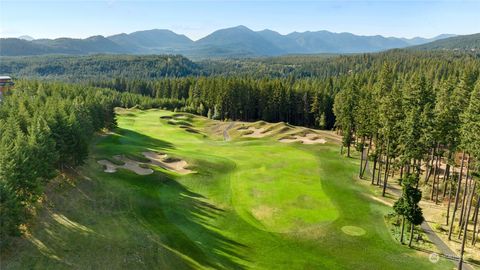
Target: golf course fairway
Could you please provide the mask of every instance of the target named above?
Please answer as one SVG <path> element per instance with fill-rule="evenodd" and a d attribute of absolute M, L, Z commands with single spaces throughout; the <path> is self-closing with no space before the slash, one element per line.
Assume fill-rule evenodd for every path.
<path fill-rule="evenodd" d="M 90 156 L 86 164 L 74 173 L 69 185 L 49 185 L 55 192 L 48 191 L 44 209 L 39 213 L 25 239 L 20 241 L 20 253 L 2 258 L 5 269 L 420 269 L 452 269 L 453 264 L 442 257 L 438 263 L 429 262 L 428 253 L 417 251 L 401 245 L 392 238 L 384 222 L 384 215 L 392 209 L 370 198 L 373 194 L 367 186 L 359 184 L 356 178 L 358 160 L 340 156 L 338 144 L 327 138 L 326 143 L 310 144 L 279 142 L 282 130 L 268 136 L 256 138 L 242 136 L 239 124 L 231 125 L 202 117 L 159 110 L 118 109 L 118 128 L 111 133 L 99 136 L 92 145 Z M 188 164 L 184 174 L 151 162 L 144 156 L 146 152 Z M 115 172 L 105 172 L 100 160 L 119 165 L 125 164 L 114 156 L 121 156 L 128 160 L 136 161 L 147 174 L 141 175 L 119 166 Z M 229 128 L 227 141 L 222 134 L 223 127 Z M 300 129 L 290 126 L 290 130 Z"/>

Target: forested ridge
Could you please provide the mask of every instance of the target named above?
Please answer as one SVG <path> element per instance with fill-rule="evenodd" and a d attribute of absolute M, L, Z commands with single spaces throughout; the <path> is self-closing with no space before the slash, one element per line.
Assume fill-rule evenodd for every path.
<path fill-rule="evenodd" d="M 0 57 L 0 73 L 11 75 L 18 78 L 66 80 L 76 82 L 88 80 L 123 79 L 154 80 L 169 77 L 202 76 L 247 76 L 253 78 L 283 78 L 287 77 L 302 78 L 308 77 L 325 78 L 369 71 L 374 72 L 380 71 L 384 61 L 395 63 L 398 70 L 404 72 L 422 67 L 423 71 L 427 67 L 440 75 L 447 70 L 451 71 L 452 67 L 460 68 L 478 64 L 479 52 L 420 51 L 398 50 L 391 50 L 386 52 L 371 54 L 336 55 L 332 54 L 308 55 L 294 55 L 278 57 L 259 58 L 217 59 L 193 62 L 186 58 L 178 55 L 151 55 L 147 56 L 115 55 L 65 56 L 60 55 L 25 57 Z"/>
<path fill-rule="evenodd" d="M 122 55 L 102 55 L 78 56 L 53 55 L 49 56 L 13 57 L 0 57 L 0 74 L 9 74 L 15 77 L 23 79 L 27 78 L 34 79 L 50 79 L 65 80 L 73 82 L 80 82 L 92 78 L 99 79 L 116 77 L 121 78 L 139 78 L 150 79 L 166 77 L 180 77 L 190 75 L 199 75 L 203 74 L 198 64 L 195 63 L 184 57 L 177 55 L 158 55 L 144 56 Z"/>

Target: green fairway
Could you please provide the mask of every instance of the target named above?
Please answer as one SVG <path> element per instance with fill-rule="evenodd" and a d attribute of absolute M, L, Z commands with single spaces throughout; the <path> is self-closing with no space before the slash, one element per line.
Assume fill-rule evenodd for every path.
<path fill-rule="evenodd" d="M 442 269 L 452 269 L 453 264 L 442 257 L 438 263 L 430 262 L 426 253 L 410 249 L 395 242 L 385 226 L 383 217 L 390 209 L 370 198 L 373 193 L 355 180 L 359 160 L 340 157 L 338 145 L 328 138 L 326 144 L 278 143 L 281 134 L 259 138 L 244 138 L 236 127 L 231 130 L 231 140 L 225 142 L 222 128 L 213 133 L 214 125 L 228 125 L 197 116 L 186 115 L 169 118 L 175 113 L 159 110 L 118 110 L 118 128 L 113 134 L 98 137 L 87 162 L 79 171 L 80 176 L 69 186 L 61 186 L 49 191 L 45 209 L 41 212 L 26 239 L 19 242 L 18 254 L 6 254 L 2 260 L 2 269 Z M 106 159 L 111 160 L 114 155 L 125 155 L 131 159 L 146 162 L 141 153 L 146 151 L 157 152 L 186 161 L 189 169 L 196 172 L 182 175 L 151 164 L 154 174 L 142 175 L 120 168 L 116 173 L 106 173 L 96 161 Z"/>

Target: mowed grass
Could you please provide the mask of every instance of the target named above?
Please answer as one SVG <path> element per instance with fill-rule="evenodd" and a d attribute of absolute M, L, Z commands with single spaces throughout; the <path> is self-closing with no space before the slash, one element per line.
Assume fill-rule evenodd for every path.
<path fill-rule="evenodd" d="M 48 191 L 48 199 L 26 239 L 18 242 L 15 250 L 2 256 L 1 269 L 421 269 L 450 269 L 454 265 L 442 258 L 436 265 L 428 261 L 428 254 L 408 249 L 394 241 L 385 226 L 383 216 L 390 209 L 374 201 L 368 188 L 356 182 L 357 160 L 340 157 L 337 144 L 309 145 L 280 143 L 274 138 L 245 139 L 238 136 L 227 142 L 220 136 L 209 134 L 206 127 L 212 125 L 212 121 L 201 117 L 175 115 L 171 112 L 158 110 L 119 110 L 119 127 L 114 134 L 98 138 L 87 164 L 81 168 L 75 181 Z M 195 174 L 181 175 L 154 166 L 155 174 L 143 176 L 121 169 L 114 174 L 105 173 L 97 160 L 120 154 L 139 157 L 143 151 L 155 151 L 186 160 Z M 198 132 L 186 131 L 187 126 Z"/>

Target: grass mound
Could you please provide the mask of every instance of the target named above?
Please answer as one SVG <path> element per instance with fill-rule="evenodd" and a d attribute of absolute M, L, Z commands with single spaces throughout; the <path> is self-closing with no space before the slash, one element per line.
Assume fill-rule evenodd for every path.
<path fill-rule="evenodd" d="M 361 236 L 366 234 L 366 231 L 362 228 L 355 226 L 344 226 L 340 229 L 346 234 L 352 236 Z"/>
<path fill-rule="evenodd" d="M 180 120 L 178 121 L 174 122 L 178 125 L 191 127 L 192 125 L 192 124 L 186 121 Z"/>
<path fill-rule="evenodd" d="M 185 131 L 192 133 L 199 134 L 201 133 L 197 130 L 192 128 L 186 128 Z"/>

